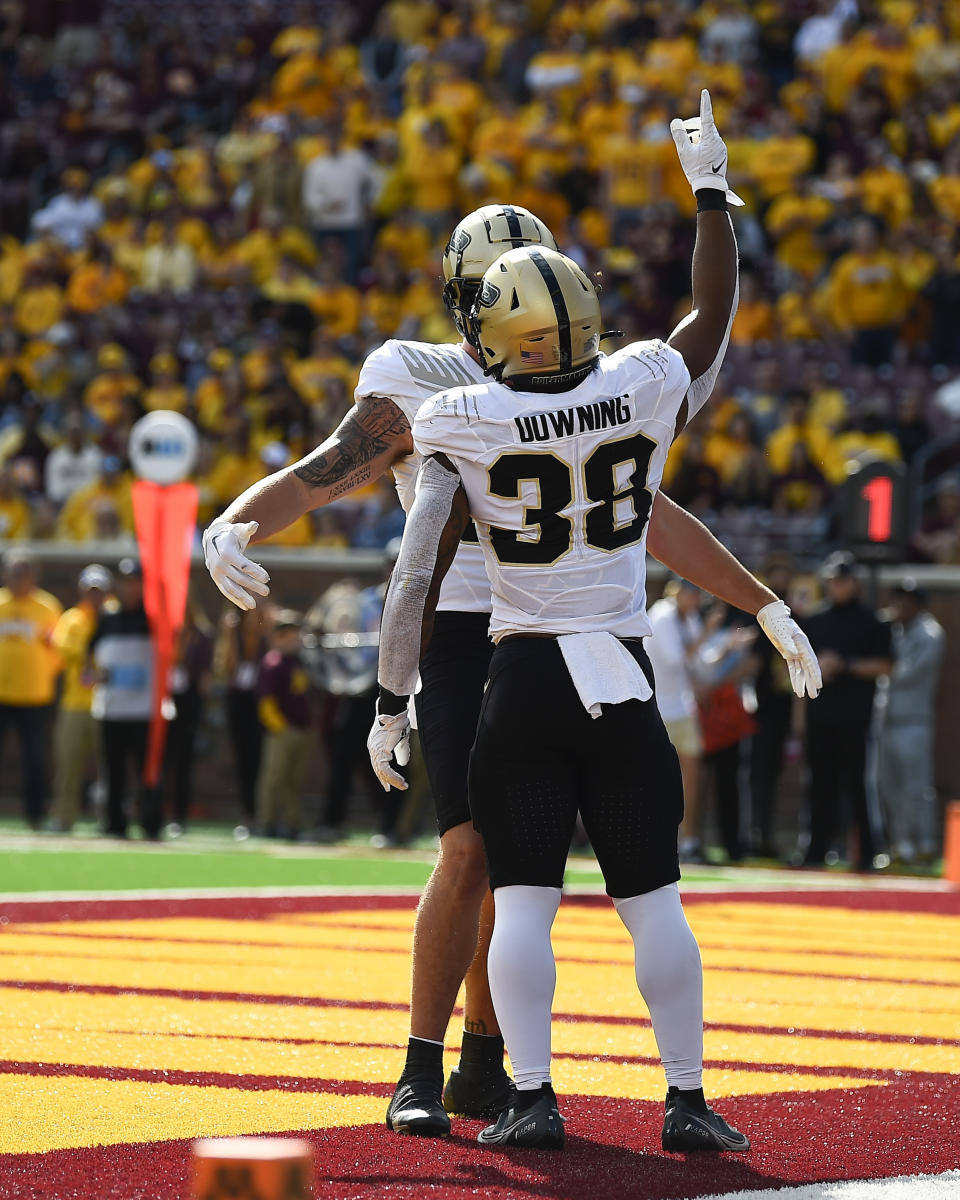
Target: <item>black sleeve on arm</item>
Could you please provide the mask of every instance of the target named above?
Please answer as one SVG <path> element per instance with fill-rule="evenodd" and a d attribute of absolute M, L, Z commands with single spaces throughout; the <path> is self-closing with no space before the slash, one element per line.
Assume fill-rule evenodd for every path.
<path fill-rule="evenodd" d="M 398 715 L 406 710 L 409 702 L 409 697 L 396 695 L 381 685 L 379 686 L 378 713 L 385 715 Z"/>

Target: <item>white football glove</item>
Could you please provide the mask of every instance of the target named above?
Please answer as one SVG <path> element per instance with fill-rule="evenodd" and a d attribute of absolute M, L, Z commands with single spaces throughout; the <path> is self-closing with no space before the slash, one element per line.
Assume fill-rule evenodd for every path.
<path fill-rule="evenodd" d="M 796 695 L 802 698 L 805 691 L 812 699 L 817 696 L 822 686 L 821 672 L 817 658 L 807 637 L 792 618 L 790 609 L 781 599 L 762 607 L 757 614 L 757 620 L 767 637 L 787 663 L 791 684 Z"/>
<path fill-rule="evenodd" d="M 410 722 L 407 710 L 395 715 L 380 714 L 379 707 L 367 741 L 367 745 L 373 769 L 385 792 L 389 792 L 391 785 L 401 791 L 407 789 L 408 783 L 391 765 L 391 758 L 395 759 L 397 766 L 406 766 L 410 759 Z"/>
<path fill-rule="evenodd" d="M 715 126 L 710 93 L 705 89 L 701 93 L 700 116 L 684 120 L 676 118 L 670 122 L 670 131 L 675 142 L 681 165 L 694 193 L 703 188 L 709 188 L 724 191 L 728 205 L 742 206 L 745 202 L 728 188 L 726 178 L 728 151 Z"/>
<path fill-rule="evenodd" d="M 234 523 L 219 516 L 204 531 L 202 542 L 206 567 L 217 587 L 226 598 L 243 610 L 252 610 L 256 605 L 255 596 L 267 596 L 269 592 L 269 575 L 262 566 L 245 556 L 244 552 L 251 538 L 258 528 L 258 522 Z"/>

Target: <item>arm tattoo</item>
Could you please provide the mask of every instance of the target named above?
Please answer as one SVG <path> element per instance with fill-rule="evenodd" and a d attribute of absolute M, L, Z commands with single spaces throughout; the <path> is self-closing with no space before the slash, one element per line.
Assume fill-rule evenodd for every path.
<path fill-rule="evenodd" d="M 372 396 L 363 398 L 345 417 L 334 433 L 294 468 L 294 474 L 310 487 L 328 489 L 331 500 L 367 483 L 380 474 L 392 462 L 413 450 L 409 422 L 393 401 L 385 397 Z M 389 462 L 381 462 L 387 455 L 391 455 Z"/>

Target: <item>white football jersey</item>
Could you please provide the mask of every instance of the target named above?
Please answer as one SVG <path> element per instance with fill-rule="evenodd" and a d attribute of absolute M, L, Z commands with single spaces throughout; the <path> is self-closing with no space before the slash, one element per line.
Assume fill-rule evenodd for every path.
<path fill-rule="evenodd" d="M 478 384 L 484 380 L 483 370 L 460 344 L 435 344 L 391 339 L 372 352 L 363 363 L 354 398 L 376 395 L 389 398 L 401 409 L 412 427 L 417 413 L 423 403 L 439 392 L 458 386 Z M 490 612 L 491 608 L 490 588 L 482 552 L 471 524 L 443 583 L 438 604 L 438 610 Z M 421 460 L 419 454 L 413 454 L 394 464 L 393 471 L 401 505 L 408 512 L 414 500 L 416 479 Z"/>
<path fill-rule="evenodd" d="M 645 608 L 645 545 L 648 520 L 690 377 L 682 356 L 660 340 L 631 344 L 604 358 L 578 387 L 562 393 L 519 392 L 496 382 L 447 390 L 422 406 L 412 430 L 420 454 L 443 453 L 453 462 L 461 476 L 487 564 L 493 595 L 491 634 L 495 641 L 508 632 L 572 633 L 606 631 L 622 637 L 644 637 L 651 632 Z"/>

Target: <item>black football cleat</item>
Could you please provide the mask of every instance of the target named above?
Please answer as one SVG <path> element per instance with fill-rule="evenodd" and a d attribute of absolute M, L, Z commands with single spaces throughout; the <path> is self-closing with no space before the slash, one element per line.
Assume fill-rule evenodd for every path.
<path fill-rule="evenodd" d="M 469 1070 L 459 1066 L 452 1070 L 443 1093 L 443 1106 L 448 1114 L 494 1122 L 513 1101 L 516 1093 L 512 1080 L 502 1066 L 492 1071 Z"/>
<path fill-rule="evenodd" d="M 420 1077 L 411 1077 L 399 1081 L 387 1110 L 386 1127 L 397 1134 L 427 1137 L 449 1137 L 451 1130 L 450 1120 L 442 1105 L 440 1086 L 431 1080 Z"/>
<path fill-rule="evenodd" d="M 677 1093 L 671 1090 L 666 1096 L 662 1143 L 663 1150 L 671 1153 L 712 1152 L 745 1152 L 750 1150 L 750 1143 L 747 1137 L 729 1126 L 720 1115 L 708 1107 L 704 1112 L 693 1106 Z"/>
<path fill-rule="evenodd" d="M 477 1139 L 480 1145 L 495 1147 L 519 1147 L 558 1150 L 563 1148 L 565 1140 L 564 1122 L 559 1112 L 556 1097 L 551 1085 L 544 1085 L 539 1099 L 529 1108 L 518 1111 L 514 1102 L 500 1114 L 496 1122 L 482 1130 Z"/>

